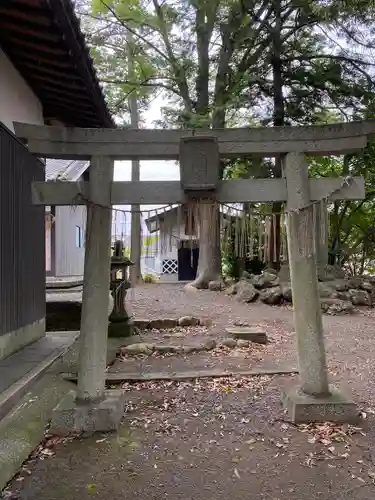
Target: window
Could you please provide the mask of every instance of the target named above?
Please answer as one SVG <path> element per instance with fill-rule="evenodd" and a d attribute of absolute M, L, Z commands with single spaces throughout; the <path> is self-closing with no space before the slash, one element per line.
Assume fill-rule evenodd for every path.
<path fill-rule="evenodd" d="M 78 248 L 82 248 L 83 246 L 83 231 L 81 227 L 80 226 L 76 226 L 76 247 Z"/>

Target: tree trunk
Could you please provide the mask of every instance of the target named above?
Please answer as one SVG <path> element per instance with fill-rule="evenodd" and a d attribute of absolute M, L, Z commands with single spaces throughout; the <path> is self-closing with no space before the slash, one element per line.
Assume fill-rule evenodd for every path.
<path fill-rule="evenodd" d="M 200 213 L 199 242 L 199 257 L 197 277 L 190 285 L 200 289 L 204 288 L 208 288 L 208 282 L 221 279 L 221 260 L 220 241 L 220 223 L 218 207 L 214 206 L 209 203 L 201 203 L 199 209 Z"/>
<path fill-rule="evenodd" d="M 219 206 L 208 203 L 201 202 L 199 210 L 200 214 L 199 219 L 199 255 L 197 276 L 191 285 L 199 289 L 207 288 L 210 281 L 221 279 L 221 260 L 220 237 L 220 221 Z M 197 96 L 196 109 L 197 114 L 205 120 L 208 118 L 209 104 L 209 66 L 210 62 L 209 51 L 209 45 L 212 34 L 214 14 L 204 2 L 197 2 L 196 9 L 196 18 L 195 22 L 196 26 L 198 61 L 198 74 L 196 80 L 196 92 Z M 214 126 L 218 125 L 217 120 L 219 118 L 225 121 L 225 113 L 216 116 Z M 204 126 L 208 127 L 208 123 Z"/>
<path fill-rule="evenodd" d="M 275 20 L 275 26 L 272 36 L 272 50 L 271 59 L 273 79 L 273 97 L 274 111 L 273 126 L 283 126 L 285 121 L 285 107 L 283 91 L 283 80 L 281 56 L 282 52 L 281 23 L 281 0 L 274 0 L 273 5 Z M 268 240 L 267 258 L 269 266 L 278 270 L 280 266 L 281 232 L 281 218 L 280 214 L 282 206 L 281 202 L 272 204 L 272 213 L 275 214 L 272 218 L 270 226 L 270 232 Z M 279 178 L 282 174 L 282 160 L 280 156 L 275 159 L 274 177 Z"/>

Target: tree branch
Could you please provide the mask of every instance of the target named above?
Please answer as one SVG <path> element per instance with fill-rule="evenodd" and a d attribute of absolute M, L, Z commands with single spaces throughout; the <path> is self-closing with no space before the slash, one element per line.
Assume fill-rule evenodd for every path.
<path fill-rule="evenodd" d="M 113 79 L 109 80 L 105 79 L 101 79 L 100 81 L 107 84 L 120 85 L 128 85 L 134 87 L 134 88 L 139 87 L 161 88 L 172 92 L 180 96 L 180 95 L 177 89 L 167 85 L 160 82 L 155 82 L 153 83 L 148 80 L 152 79 L 148 79 L 140 82 L 132 82 L 127 80 L 123 80 Z"/>
<path fill-rule="evenodd" d="M 349 63 L 359 71 L 367 80 L 370 85 L 375 86 L 375 81 L 371 77 L 360 65 L 371 66 L 375 66 L 375 63 L 368 62 L 355 59 L 350 57 L 330 54 L 319 54 L 317 55 L 306 56 L 300 55 L 302 56 L 296 56 L 285 58 L 283 58 L 283 62 L 302 61 L 311 61 L 317 59 L 326 59 L 337 60 Z"/>
<path fill-rule="evenodd" d="M 131 29 L 127 23 L 121 18 L 118 16 L 114 9 L 107 5 L 104 0 L 100 0 L 101 2 L 122 26 L 131 33 L 139 39 L 141 40 L 152 48 L 157 53 L 164 59 L 168 61 L 169 60 L 168 55 L 167 55 L 162 51 L 154 44 L 148 40 L 148 39 L 132 28 Z"/>
<path fill-rule="evenodd" d="M 166 25 L 162 9 L 158 1 L 159 0 L 153 0 L 153 3 L 156 14 L 160 23 L 160 30 L 166 50 L 168 55 L 168 59 L 172 67 L 175 78 L 180 91 L 181 97 L 183 99 L 186 110 L 191 112 L 193 108 L 192 102 L 189 93 L 189 89 L 184 69 L 180 66 L 175 56 L 169 39 Z"/>

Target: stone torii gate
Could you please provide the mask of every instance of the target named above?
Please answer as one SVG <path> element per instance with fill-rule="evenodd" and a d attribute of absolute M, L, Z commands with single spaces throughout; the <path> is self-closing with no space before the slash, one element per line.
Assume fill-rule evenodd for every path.
<path fill-rule="evenodd" d="M 111 206 L 125 204 L 174 204 L 187 202 L 192 196 L 196 199 L 210 198 L 222 203 L 245 202 L 261 203 L 286 202 L 289 253 L 300 380 L 300 385 L 286 394 L 284 401 L 293 421 L 353 420 L 357 415 L 356 406 L 340 393 L 329 386 L 316 272 L 316 263 L 313 233 L 313 203 L 319 200 L 362 199 L 365 195 L 363 178 L 339 178 L 309 179 L 305 155 L 337 155 L 361 150 L 366 147 L 369 137 L 375 133 L 375 122 L 367 121 L 323 126 L 214 130 L 188 130 L 72 129 L 15 123 L 16 134 L 27 142 L 30 151 L 40 157 L 79 159 L 91 159 L 90 181 L 81 183 L 60 181 L 48 182 L 35 182 L 32 186 L 34 203 L 41 205 L 58 205 L 87 204 L 87 226 L 78 385 L 76 393 L 69 394 L 56 409 L 52 425 L 55 431 L 103 431 L 116 429 L 123 413 L 124 395 L 119 391 L 105 391 L 110 256 Z M 220 181 L 219 176 L 219 159 L 254 154 L 266 157 L 282 155 L 284 177 L 280 179 L 240 180 Z M 181 181 L 113 182 L 114 160 L 130 160 L 135 159 L 180 159 Z"/>

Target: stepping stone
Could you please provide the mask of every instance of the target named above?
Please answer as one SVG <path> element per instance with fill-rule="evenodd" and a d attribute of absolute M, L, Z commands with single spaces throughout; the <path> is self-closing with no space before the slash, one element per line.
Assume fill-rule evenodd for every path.
<path fill-rule="evenodd" d="M 265 331 L 257 327 L 230 327 L 225 329 L 226 332 L 232 336 L 237 339 L 241 339 L 260 344 L 266 344 L 268 341 L 268 339 Z"/>

